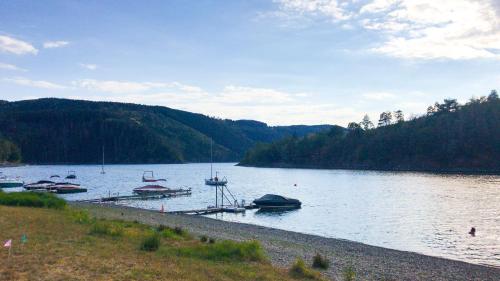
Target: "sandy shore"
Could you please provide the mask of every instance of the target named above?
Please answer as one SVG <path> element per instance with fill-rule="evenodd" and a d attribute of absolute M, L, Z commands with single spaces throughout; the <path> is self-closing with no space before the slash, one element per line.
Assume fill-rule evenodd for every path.
<path fill-rule="evenodd" d="M 205 235 L 218 239 L 245 240 L 254 239 L 261 242 L 274 265 L 288 268 L 297 257 L 301 257 L 309 263 L 316 252 L 328 257 L 331 261 L 331 267 L 323 274 L 333 280 L 341 280 L 342 269 L 350 265 L 356 272 L 358 280 L 496 280 L 500 280 L 500 268 L 489 267 L 451 260 L 427 256 L 415 253 L 393 250 L 350 241 L 322 237 L 275 229 L 254 225 L 222 221 L 199 216 L 178 215 L 162 214 L 158 212 L 114 205 L 104 205 L 70 202 L 72 206 L 86 209 L 93 215 L 100 218 L 130 220 L 152 225 L 162 224 L 174 227 L 180 226 L 196 235 Z"/>

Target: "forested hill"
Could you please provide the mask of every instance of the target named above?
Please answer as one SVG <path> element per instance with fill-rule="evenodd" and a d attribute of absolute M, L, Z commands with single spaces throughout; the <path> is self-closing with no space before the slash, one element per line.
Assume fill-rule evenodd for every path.
<path fill-rule="evenodd" d="M 495 90 L 487 97 L 472 100 L 464 105 L 459 105 L 453 98 L 429 107 L 427 115 L 404 122 L 402 111 L 382 113 L 376 129 L 367 116 L 359 123 L 351 122 L 347 131 L 333 128 L 329 131 L 301 138 L 297 137 L 290 137 L 271 144 L 259 144 L 248 152 L 239 165 L 275 167 L 299 167 L 398 170 L 457 171 L 469 171 L 500 172 L 500 102 Z"/>
<path fill-rule="evenodd" d="M 291 135 L 302 136 L 315 132 L 329 129 L 331 125 L 305 126 L 283 126 L 271 127 L 261 122 L 246 120 L 233 121 L 211 118 L 201 114 L 197 114 L 165 107 L 106 102 L 97 102 L 62 99 L 46 98 L 42 99 L 11 102 L 0 102 L 0 141 L 0 150 L 7 146 L 9 150 L 0 162 L 19 158 L 19 151 L 23 163 L 97 163 L 101 158 L 101 150 L 104 145 L 106 162 L 111 163 L 164 163 L 205 162 L 210 160 L 210 143 L 213 138 L 214 161 L 239 161 L 245 151 L 257 143 L 274 141 Z"/>

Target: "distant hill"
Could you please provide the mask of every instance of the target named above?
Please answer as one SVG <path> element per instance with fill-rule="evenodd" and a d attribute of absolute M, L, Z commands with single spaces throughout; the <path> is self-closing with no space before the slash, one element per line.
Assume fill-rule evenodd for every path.
<path fill-rule="evenodd" d="M 403 122 L 401 112 L 395 112 L 400 121 L 391 122 L 392 113 L 388 112 L 382 113 L 378 128 L 371 128 L 371 123 L 368 118 L 365 123 L 350 123 L 347 131 L 334 128 L 328 131 L 305 137 L 291 137 L 269 144 L 260 144 L 250 150 L 239 165 L 270 167 L 297 167 L 398 170 L 455 171 L 469 171 L 500 172 L 500 102 L 495 90 L 488 98 L 473 99 L 465 105 L 461 106 L 454 100 L 450 99 L 441 104 L 428 107 L 428 115 Z"/>
<path fill-rule="evenodd" d="M 46 98 L 13 102 L 0 102 L 0 140 L 4 140 L 4 147 L 8 147 L 13 160 L 19 153 L 24 163 L 96 163 L 100 161 L 102 145 L 105 147 L 106 163 L 166 163 L 205 162 L 210 160 L 210 143 L 213 138 L 214 161 L 239 161 L 245 151 L 259 142 L 271 142 L 291 135 L 302 136 L 331 128 L 331 125 L 305 126 L 281 126 L 271 127 L 261 122 L 249 120 L 234 121 L 211 118 L 204 115 L 164 107 L 108 102 L 97 102 L 63 99 Z M 2 142 L 0 142 L 0 157 L 2 154 Z"/>

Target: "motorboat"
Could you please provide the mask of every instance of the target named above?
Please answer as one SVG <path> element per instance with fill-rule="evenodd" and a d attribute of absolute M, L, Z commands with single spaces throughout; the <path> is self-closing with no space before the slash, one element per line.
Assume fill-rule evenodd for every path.
<path fill-rule="evenodd" d="M 142 181 L 145 182 L 153 182 L 166 181 L 166 179 L 155 179 L 153 171 L 145 171 L 143 172 Z"/>
<path fill-rule="evenodd" d="M 299 208 L 301 207 L 301 203 L 299 200 L 285 197 L 280 195 L 271 194 L 267 194 L 259 198 L 254 200 L 253 203 L 260 208 L 268 209 L 289 208 Z"/>
<path fill-rule="evenodd" d="M 133 192 L 139 195 L 165 195 L 172 194 L 185 193 L 189 193 L 190 195 L 191 190 L 190 188 L 186 189 L 172 189 L 164 186 L 158 185 L 148 185 L 136 188 L 135 189 L 134 187 Z"/>
<path fill-rule="evenodd" d="M 68 171 L 68 175 L 64 178 L 69 179 L 75 179 L 77 178 L 76 175 L 75 171 Z"/>
<path fill-rule="evenodd" d="M 24 183 L 19 177 L 13 178 L 9 178 L 5 176 L 1 176 L 3 177 L 0 177 L 0 188 L 10 188 L 21 187 L 25 184 Z"/>
<path fill-rule="evenodd" d="M 24 186 L 25 189 L 29 190 L 33 190 L 48 189 L 49 187 L 50 186 L 55 184 L 55 182 L 47 180 L 41 180 L 39 181 L 34 183 L 26 184 Z"/>
<path fill-rule="evenodd" d="M 82 187 L 78 184 L 66 182 L 59 182 L 61 183 L 56 183 L 48 187 L 49 190 L 55 190 L 56 193 L 61 194 L 76 193 L 87 192 L 87 189 Z"/>

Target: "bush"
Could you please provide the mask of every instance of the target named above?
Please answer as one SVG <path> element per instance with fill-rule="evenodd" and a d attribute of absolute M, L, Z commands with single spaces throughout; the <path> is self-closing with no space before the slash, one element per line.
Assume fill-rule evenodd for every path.
<path fill-rule="evenodd" d="M 206 235 L 202 235 L 200 238 L 200 240 L 202 243 L 206 243 L 208 241 L 208 237 Z"/>
<path fill-rule="evenodd" d="M 123 228 L 120 224 L 102 221 L 98 221 L 94 222 L 90 230 L 90 234 L 95 235 L 108 235 L 114 237 L 119 237 L 123 235 Z"/>
<path fill-rule="evenodd" d="M 292 266 L 289 271 L 290 275 L 295 278 L 305 279 L 320 280 L 321 280 L 321 277 L 319 273 L 307 267 L 303 259 L 299 258 L 298 258 Z"/>
<path fill-rule="evenodd" d="M 208 242 L 211 244 L 214 244 L 215 243 L 215 239 L 213 238 L 209 238 Z"/>
<path fill-rule="evenodd" d="M 236 241 L 224 241 L 211 244 L 201 244 L 194 246 L 177 249 L 177 254 L 181 256 L 192 257 L 211 260 L 224 261 L 265 261 L 265 256 L 263 250 L 260 244 L 256 241 L 234 242 Z"/>
<path fill-rule="evenodd" d="M 356 276 L 354 269 L 350 266 L 343 270 L 343 280 L 346 281 L 354 281 Z"/>
<path fill-rule="evenodd" d="M 312 266 L 313 268 L 326 269 L 330 266 L 330 261 L 325 257 L 324 257 L 318 253 L 313 257 L 313 261 Z"/>
<path fill-rule="evenodd" d="M 157 232 L 155 232 L 150 234 L 149 234 L 145 237 L 141 243 L 140 249 L 146 251 L 157 251 L 160 245 L 160 237 Z"/>
<path fill-rule="evenodd" d="M 0 205 L 15 206 L 35 207 L 44 208 L 63 209 L 66 205 L 66 201 L 50 193 L 21 192 L 16 192 L 8 193 L 0 192 Z"/>

